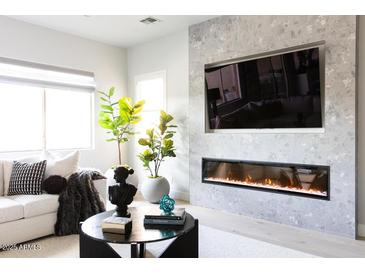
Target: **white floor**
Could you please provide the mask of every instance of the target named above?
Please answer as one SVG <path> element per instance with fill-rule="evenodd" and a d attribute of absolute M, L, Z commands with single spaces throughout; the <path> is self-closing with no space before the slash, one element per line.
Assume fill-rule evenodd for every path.
<path fill-rule="evenodd" d="M 200 250 L 199 257 L 206 258 L 303 258 L 316 257 L 316 256 L 280 246 L 257 240 L 232 233 L 226 232 L 206 226 L 200 226 L 199 240 L 200 246 Z"/>
<path fill-rule="evenodd" d="M 198 218 L 201 225 L 206 225 L 222 231 L 230 232 L 244 237 L 264 242 L 314 255 L 320 257 L 340 257 L 347 258 L 360 257 L 365 258 L 365 240 L 356 240 L 352 239 L 319 232 L 271 222 L 252 218 L 240 215 L 189 205 L 184 205 L 191 214 L 196 218 Z"/>
<path fill-rule="evenodd" d="M 265 258 L 306 258 L 315 256 L 291 249 L 245 237 L 232 233 L 226 232 L 206 226 L 202 225 L 199 230 L 199 257 L 204 258 Z M 75 258 L 79 258 L 79 250 L 78 235 L 70 235 L 72 236 L 59 237 L 53 236 L 33 241 L 40 249 L 31 251 L 27 250 L 16 250 L 0 252 L 0 257 L 5 258 L 33 258 L 52 257 Z M 130 255 L 128 247 L 124 245 L 120 249 L 120 253 L 124 257 L 129 257 Z M 159 248 L 155 245 L 147 246 L 147 250 L 153 250 L 154 255 Z"/>

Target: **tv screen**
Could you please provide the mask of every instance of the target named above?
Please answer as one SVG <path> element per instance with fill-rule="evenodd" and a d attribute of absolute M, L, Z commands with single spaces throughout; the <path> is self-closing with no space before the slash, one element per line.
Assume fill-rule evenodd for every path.
<path fill-rule="evenodd" d="M 205 65 L 205 86 L 209 129 L 253 129 L 276 128 L 322 128 L 320 75 L 319 47 L 296 51 L 221 65 Z"/>

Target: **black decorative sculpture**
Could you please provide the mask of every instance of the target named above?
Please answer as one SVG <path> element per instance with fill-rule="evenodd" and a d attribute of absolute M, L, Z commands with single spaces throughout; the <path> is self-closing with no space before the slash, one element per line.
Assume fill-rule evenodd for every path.
<path fill-rule="evenodd" d="M 130 217 L 130 213 L 128 211 L 128 205 L 132 202 L 135 195 L 138 189 L 133 185 L 126 182 L 127 177 L 135 172 L 135 171 L 124 166 L 120 166 L 115 169 L 114 174 L 114 178 L 118 184 L 118 185 L 109 186 L 108 192 L 109 194 L 109 199 L 112 204 L 116 205 L 116 215 L 120 217 Z"/>

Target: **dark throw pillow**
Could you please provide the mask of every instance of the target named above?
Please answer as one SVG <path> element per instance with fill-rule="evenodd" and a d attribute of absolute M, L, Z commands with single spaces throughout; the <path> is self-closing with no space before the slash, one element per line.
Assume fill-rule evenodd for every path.
<path fill-rule="evenodd" d="M 11 174 L 9 185 L 8 195 L 15 195 L 24 194 L 33 195 L 37 195 L 42 193 L 41 187 L 45 172 L 46 168 L 47 161 L 45 160 L 40 162 L 30 164 L 14 161 Z"/>
<path fill-rule="evenodd" d="M 54 175 L 47 178 L 47 179 L 43 181 L 42 185 L 42 189 L 48 193 L 49 194 L 59 194 L 65 189 L 67 185 L 67 181 L 64 177 L 56 175 Z"/>

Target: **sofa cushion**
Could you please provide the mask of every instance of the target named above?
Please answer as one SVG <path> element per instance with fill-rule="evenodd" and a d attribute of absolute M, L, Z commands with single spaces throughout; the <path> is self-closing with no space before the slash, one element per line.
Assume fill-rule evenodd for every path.
<path fill-rule="evenodd" d="M 13 200 L 6 197 L 0 197 L 0 224 L 3 223 L 13 221 L 24 218 L 24 213 L 23 206 L 19 203 L 18 202 Z"/>
<path fill-rule="evenodd" d="M 44 214 L 57 212 L 59 204 L 58 201 L 58 195 L 44 194 L 40 195 L 16 195 L 6 197 L 19 204 L 24 208 L 24 218 L 27 218 L 42 215 Z"/>

